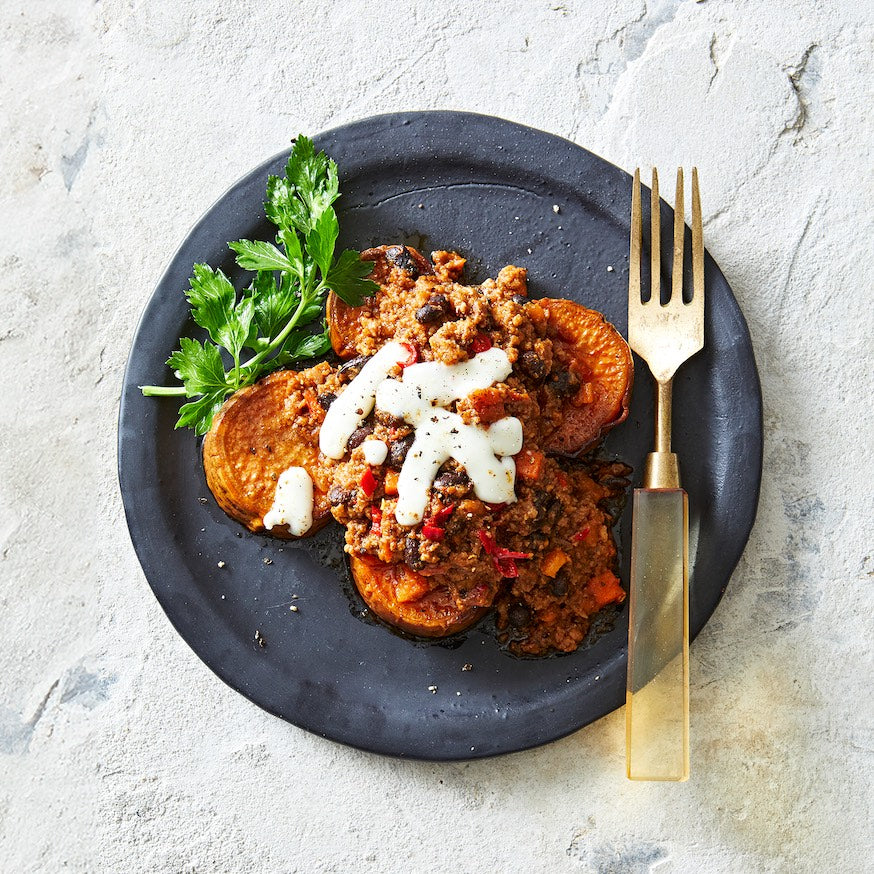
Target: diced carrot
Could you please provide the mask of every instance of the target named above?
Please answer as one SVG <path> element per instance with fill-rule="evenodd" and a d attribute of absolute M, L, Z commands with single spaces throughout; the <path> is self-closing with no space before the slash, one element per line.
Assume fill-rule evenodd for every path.
<path fill-rule="evenodd" d="M 474 390 L 468 397 L 477 416 L 483 424 L 490 424 L 504 417 L 506 413 L 503 399 L 499 391 L 492 388 Z"/>
<path fill-rule="evenodd" d="M 386 496 L 394 496 L 398 494 L 398 474 L 396 471 L 388 470 L 385 475 L 384 487 Z"/>
<path fill-rule="evenodd" d="M 314 413 L 320 409 L 316 393 L 313 388 L 307 387 L 303 393 L 305 404 L 310 413 Z"/>
<path fill-rule="evenodd" d="M 523 448 L 515 457 L 516 473 L 520 479 L 530 482 L 538 480 L 542 474 L 545 457 L 543 453 L 536 450 L 532 450 Z"/>
<path fill-rule="evenodd" d="M 541 569 L 544 574 L 550 578 L 554 578 L 558 572 L 566 563 L 570 561 L 569 555 L 560 549 L 556 548 L 547 553 L 541 562 Z"/>
<path fill-rule="evenodd" d="M 574 397 L 571 402 L 574 407 L 581 407 L 590 404 L 594 401 L 595 397 L 593 384 L 590 382 L 584 382 Z"/>
<path fill-rule="evenodd" d="M 621 587 L 619 580 L 611 571 L 603 571 L 592 579 L 587 587 L 599 610 L 610 603 L 620 603 L 626 598 L 626 593 Z"/>
<path fill-rule="evenodd" d="M 395 595 L 398 602 L 403 603 L 416 600 L 428 593 L 429 589 L 427 581 L 421 575 L 408 573 L 399 577 L 395 590 Z"/>

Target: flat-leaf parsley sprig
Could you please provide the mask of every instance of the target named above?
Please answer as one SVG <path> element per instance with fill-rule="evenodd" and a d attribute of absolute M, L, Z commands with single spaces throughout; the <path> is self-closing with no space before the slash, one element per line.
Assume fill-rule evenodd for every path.
<path fill-rule="evenodd" d="M 269 176 L 264 212 L 277 229 L 275 243 L 245 240 L 228 243 L 240 267 L 256 273 L 251 283 L 239 296 L 225 273 L 201 263 L 195 264 L 187 296 L 195 322 L 208 332 L 209 339 L 203 342 L 184 336 L 167 362 L 183 385 L 179 386 L 141 386 L 144 396 L 182 396 L 195 399 L 182 406 L 176 427 L 193 427 L 198 435 L 205 434 L 226 397 L 271 371 L 296 361 L 322 355 L 331 348 L 322 308 L 329 289 L 349 305 L 357 306 L 379 286 L 368 278 L 373 265 L 361 260 L 357 250 L 345 250 L 335 255 L 339 226 L 333 204 L 339 195 L 337 164 L 322 152 L 316 153 L 312 140 L 299 135 L 288 160 L 284 177 Z M 255 353 L 243 361 L 243 350 Z M 320 332 L 312 329 L 319 318 Z"/>

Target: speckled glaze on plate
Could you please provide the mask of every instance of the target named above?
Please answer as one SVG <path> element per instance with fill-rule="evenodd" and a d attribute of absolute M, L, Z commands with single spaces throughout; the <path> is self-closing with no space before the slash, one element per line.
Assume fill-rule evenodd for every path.
<path fill-rule="evenodd" d="M 189 430 L 173 431 L 179 400 L 143 398 L 136 386 L 171 382 L 164 362 L 183 334 L 196 334 L 183 295 L 193 262 L 204 261 L 242 280 L 226 241 L 242 238 L 269 239 L 273 232 L 261 208 L 267 175 L 282 173 L 287 152 L 265 162 L 233 186 L 198 222 L 173 258 L 143 314 L 126 369 L 119 419 L 119 477 L 128 525 L 145 575 L 172 624 L 203 661 L 226 683 L 268 711 L 323 737 L 379 753 L 431 760 L 470 759 L 521 750 L 560 738 L 624 704 L 627 610 L 573 655 L 525 661 L 503 652 L 486 625 L 444 642 L 413 642 L 362 616 L 343 561 L 340 529 L 334 524 L 311 540 L 292 544 L 250 534 L 222 513 L 205 486 L 199 442 Z M 342 196 L 337 205 L 342 232 L 340 244 L 358 248 L 403 241 L 427 253 L 436 248 L 455 249 L 469 258 L 467 281 L 480 282 L 510 262 L 528 268 L 531 295 L 570 298 L 598 310 L 625 333 L 631 178 L 627 173 L 564 139 L 493 117 L 442 111 L 389 114 L 366 119 L 318 135 L 314 142 L 339 163 Z M 705 349 L 679 371 L 674 388 L 674 442 L 690 499 L 691 629 L 696 635 L 713 613 L 747 540 L 757 506 L 762 460 L 762 398 L 747 326 L 724 276 L 708 254 L 705 263 L 707 298 Z M 647 369 L 636 359 L 636 384 L 629 420 L 608 435 L 604 451 L 633 465 L 637 484 L 652 437 L 652 391 Z M 623 581 L 627 587 L 630 512 L 618 525 Z M 663 227 L 671 227 L 672 211 L 663 203 Z"/>

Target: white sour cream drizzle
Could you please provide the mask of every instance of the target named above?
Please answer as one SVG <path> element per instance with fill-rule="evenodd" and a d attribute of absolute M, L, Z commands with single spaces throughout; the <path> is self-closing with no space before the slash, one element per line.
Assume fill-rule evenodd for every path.
<path fill-rule="evenodd" d="M 479 499 L 491 503 L 511 503 L 515 501 L 515 463 L 511 457 L 522 449 L 522 426 L 516 417 L 504 417 L 487 428 L 465 424 L 461 416 L 439 406 L 464 398 L 476 389 L 484 389 L 506 378 L 513 369 L 504 350 L 493 348 L 455 366 L 430 361 L 410 366 L 404 370 L 403 381 L 386 379 L 376 389 L 376 407 L 401 418 L 415 427 L 415 439 L 408 452 L 398 480 L 398 501 L 395 513 L 397 521 L 403 525 L 414 525 L 422 520 L 427 503 L 429 490 L 441 465 L 451 457 L 464 466 Z"/>
<path fill-rule="evenodd" d="M 263 517 L 263 525 L 269 530 L 286 523 L 291 534 L 299 537 L 309 531 L 313 521 L 313 483 L 307 471 L 300 467 L 289 467 L 279 477 L 271 510 Z"/>
<path fill-rule="evenodd" d="M 368 439 L 363 442 L 362 447 L 365 460 L 368 464 L 374 466 L 382 464 L 386 459 L 388 452 L 388 446 L 384 441 L 376 439 Z"/>
<path fill-rule="evenodd" d="M 386 378 L 393 367 L 408 358 L 409 349 L 397 342 L 389 342 L 367 361 L 359 373 L 330 406 L 319 434 L 320 449 L 328 457 L 339 460 L 344 456 L 350 436 L 375 407 L 405 420 L 415 428 L 415 437 L 399 474 L 396 519 L 401 525 L 416 525 L 423 519 L 430 489 L 440 466 L 451 458 L 464 466 L 479 499 L 491 503 L 511 503 L 515 501 L 515 463 L 511 457 L 522 449 L 522 425 L 516 417 L 505 417 L 488 427 L 465 424 L 461 416 L 443 408 L 479 389 L 485 389 L 505 379 L 513 370 L 504 350 L 492 348 L 466 361 L 451 365 L 426 361 L 406 367 L 400 380 Z M 368 464 L 379 464 L 384 462 L 388 448 L 381 440 L 367 440 L 361 445 Z"/>
<path fill-rule="evenodd" d="M 377 386 L 395 365 L 407 359 L 410 353 L 409 348 L 393 341 L 386 344 L 364 364 L 359 373 L 331 405 L 326 414 L 319 436 L 320 450 L 328 457 L 339 461 L 345 454 L 348 440 L 354 430 L 360 426 L 373 409 Z"/>

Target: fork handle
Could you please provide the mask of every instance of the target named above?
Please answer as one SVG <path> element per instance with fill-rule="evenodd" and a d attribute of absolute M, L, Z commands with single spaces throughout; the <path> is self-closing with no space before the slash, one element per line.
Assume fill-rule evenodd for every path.
<path fill-rule="evenodd" d="M 627 776 L 635 780 L 683 781 L 689 778 L 689 632 L 688 609 L 688 501 L 686 492 L 679 488 L 641 488 L 634 491 L 629 625 L 626 724 L 626 754 Z"/>

